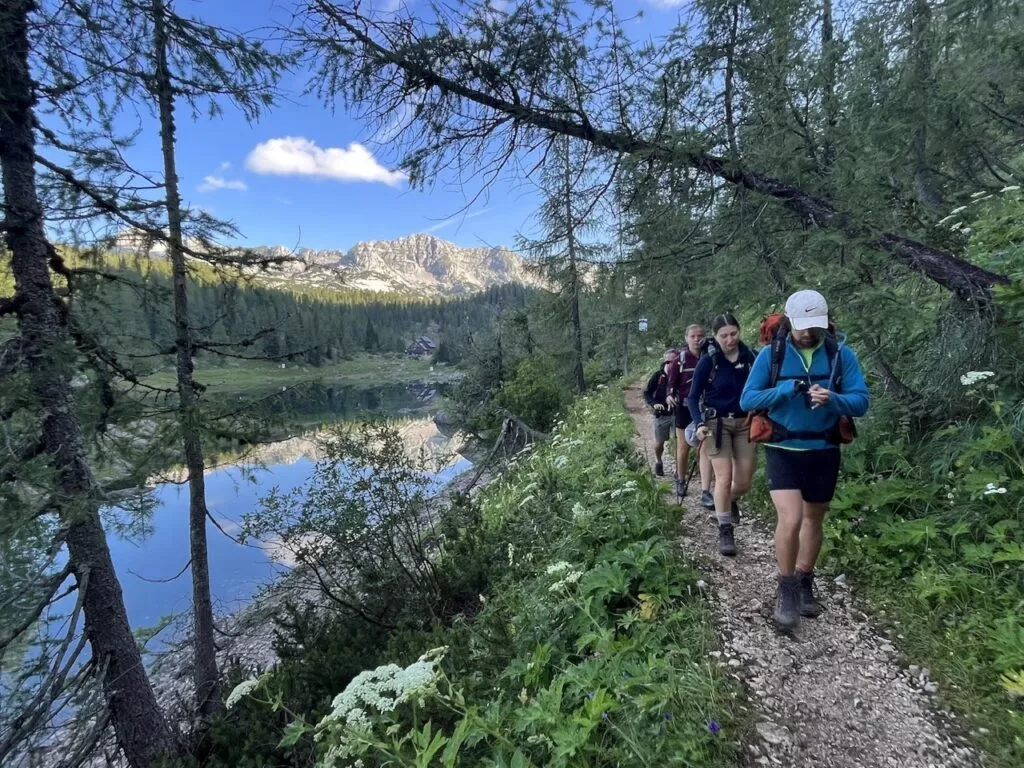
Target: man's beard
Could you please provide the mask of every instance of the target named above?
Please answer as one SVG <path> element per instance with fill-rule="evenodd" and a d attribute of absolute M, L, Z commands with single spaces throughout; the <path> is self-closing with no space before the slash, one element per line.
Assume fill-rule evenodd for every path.
<path fill-rule="evenodd" d="M 820 333 L 812 333 L 805 336 L 795 339 L 797 346 L 807 349 L 815 347 L 822 342 L 823 334 Z"/>

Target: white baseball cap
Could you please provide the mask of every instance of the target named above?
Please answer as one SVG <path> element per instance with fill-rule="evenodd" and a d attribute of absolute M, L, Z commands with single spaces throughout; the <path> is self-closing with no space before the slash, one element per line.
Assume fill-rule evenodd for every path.
<path fill-rule="evenodd" d="M 791 325 L 794 330 L 804 330 L 812 328 L 827 329 L 829 324 L 828 313 L 828 305 L 824 297 L 816 291 L 810 290 L 801 290 L 791 295 L 786 302 L 785 313 Z"/>

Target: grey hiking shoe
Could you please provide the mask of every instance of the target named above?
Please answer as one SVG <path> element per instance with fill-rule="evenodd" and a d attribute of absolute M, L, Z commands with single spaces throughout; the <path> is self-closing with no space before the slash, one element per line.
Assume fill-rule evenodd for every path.
<path fill-rule="evenodd" d="M 657 461 L 655 465 L 655 469 L 654 471 L 656 476 L 660 477 L 664 477 L 664 470 L 662 461 Z"/>
<path fill-rule="evenodd" d="M 719 554 L 726 556 L 734 556 L 736 553 L 736 547 L 734 539 L 734 530 L 731 524 L 727 523 L 719 525 Z"/>
<path fill-rule="evenodd" d="M 715 504 L 713 494 L 708 490 L 702 490 L 701 497 L 701 505 L 705 508 L 711 510 L 715 510 Z"/>
<path fill-rule="evenodd" d="M 795 628 L 799 623 L 799 612 L 800 598 L 799 594 L 800 582 L 798 575 L 779 576 L 777 598 L 773 618 L 778 629 L 789 630 Z"/>
<path fill-rule="evenodd" d="M 799 612 L 802 617 L 815 618 L 819 616 L 823 610 L 821 605 L 816 599 L 813 586 L 814 576 L 814 572 L 807 572 L 797 571 L 796 574 L 799 580 Z"/>

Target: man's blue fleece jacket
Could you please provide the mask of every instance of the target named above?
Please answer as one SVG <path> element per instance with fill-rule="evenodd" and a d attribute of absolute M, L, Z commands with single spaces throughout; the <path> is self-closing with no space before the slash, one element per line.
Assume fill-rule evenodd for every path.
<path fill-rule="evenodd" d="M 855 352 L 845 344 L 837 354 L 842 357 L 841 380 L 838 392 L 833 390 L 829 403 L 816 409 L 811 409 L 808 395 L 797 392 L 797 381 L 802 380 L 830 389 L 831 369 L 824 343 L 813 352 L 810 367 L 806 366 L 798 349 L 793 346 L 791 339 L 787 338 L 783 359 L 777 384 L 774 388 L 769 387 L 771 356 L 770 346 L 760 350 L 741 395 L 740 404 L 745 411 L 767 411 L 768 418 L 791 432 L 818 432 L 824 435 L 832 430 L 841 415 L 859 417 L 865 414 L 869 406 L 869 393 Z M 823 438 L 817 439 L 791 439 L 772 444 L 784 448 L 810 450 L 832 448 L 835 444 Z"/>

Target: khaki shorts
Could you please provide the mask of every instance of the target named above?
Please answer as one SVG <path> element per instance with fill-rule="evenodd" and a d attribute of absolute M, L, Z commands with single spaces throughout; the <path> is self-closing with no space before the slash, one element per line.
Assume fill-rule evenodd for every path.
<path fill-rule="evenodd" d="M 654 429 L 655 441 L 658 443 L 664 443 L 668 441 L 671 435 L 675 422 L 675 416 L 671 413 L 663 415 L 655 415 L 654 420 Z"/>
<path fill-rule="evenodd" d="M 749 441 L 749 429 L 744 418 L 718 418 L 707 421 L 706 425 L 710 431 L 710 435 L 706 438 L 708 455 L 713 458 L 730 458 L 739 460 L 752 459 L 756 456 L 756 444 Z M 719 446 L 716 439 L 719 427 L 721 421 L 721 440 Z"/>

